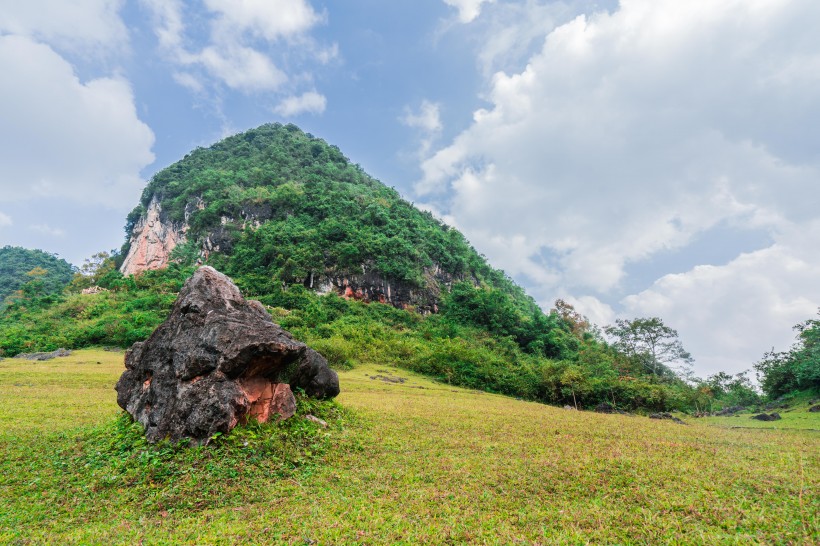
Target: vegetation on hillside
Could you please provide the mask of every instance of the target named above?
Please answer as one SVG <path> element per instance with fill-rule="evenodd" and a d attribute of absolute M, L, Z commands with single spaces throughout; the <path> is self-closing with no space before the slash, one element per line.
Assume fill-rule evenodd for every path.
<path fill-rule="evenodd" d="M 334 368 L 343 369 L 364 364 L 388 364 L 420 372 L 446 383 L 560 405 L 591 407 L 604 402 L 629 410 L 695 410 L 714 402 L 714 391 L 704 392 L 671 373 L 654 375 L 646 371 L 647 356 L 641 353 L 630 356 L 607 343 L 583 317 L 562 301 L 540 320 L 556 325 L 548 332 L 559 352 L 552 358 L 521 347 L 524 334 L 517 326 L 511 308 L 487 297 L 491 292 L 465 287 L 444 295 L 440 314 L 424 315 L 378 303 L 367 304 L 330 295 L 320 296 L 298 284 L 263 294 L 245 293 L 266 303 L 275 320 L 326 356 Z M 33 296 L 14 301 L 0 318 L 0 357 L 25 352 L 96 346 L 128 347 L 133 342 L 145 339 L 167 315 L 179 289 L 194 269 L 172 264 L 168 269 L 126 277 L 104 264 L 89 278 L 77 278 L 57 300 Z M 90 284 L 107 289 L 97 294 L 80 294 L 79 287 Z M 482 297 L 465 299 L 464 292 Z"/>
<path fill-rule="evenodd" d="M 54 255 L 38 250 L 31 250 L 19 247 L 5 246 L 0 249 L 0 309 L 2 309 L 4 300 L 10 296 L 22 296 L 20 290 L 24 287 L 29 291 L 26 295 L 48 296 L 60 293 L 65 286 L 70 282 L 74 274 L 74 269 L 72 265 Z"/>
<path fill-rule="evenodd" d="M 214 263 L 230 274 L 257 274 L 258 290 L 308 279 L 311 274 L 354 274 L 369 270 L 396 282 L 404 282 L 420 287 L 426 285 L 425 268 L 436 266 L 456 279 L 474 275 L 480 281 L 505 285 L 506 289 L 522 294 L 493 269 L 471 248 L 462 235 L 401 198 L 397 191 L 368 176 L 358 165 L 354 165 L 336 148 L 292 125 L 270 124 L 219 141 L 209 148 L 198 148 L 180 161 L 157 173 L 145 188 L 139 206 L 128 216 L 127 234 L 155 196 L 161 202 L 163 215 L 173 222 L 187 221 L 190 227 L 187 235 L 195 246 L 218 231 L 221 257 Z M 256 229 L 243 229 L 251 223 Z"/>
<path fill-rule="evenodd" d="M 769 396 L 773 398 L 793 393 L 797 391 L 811 391 L 820 394 L 820 319 L 816 318 L 807 320 L 793 327 L 797 332 L 796 342 L 790 350 L 783 352 L 770 351 L 754 366 L 757 371 L 762 389 Z"/>

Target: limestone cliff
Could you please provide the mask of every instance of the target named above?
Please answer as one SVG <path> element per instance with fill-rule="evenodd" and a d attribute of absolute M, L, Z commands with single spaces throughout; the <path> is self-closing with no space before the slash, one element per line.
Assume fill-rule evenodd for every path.
<path fill-rule="evenodd" d="M 129 250 L 120 270 L 125 275 L 132 275 L 147 270 L 160 269 L 167 266 L 171 253 L 176 246 L 184 242 L 187 228 L 184 224 L 175 224 L 163 219 L 160 200 L 154 195 L 145 214 L 137 221 L 131 234 Z"/>

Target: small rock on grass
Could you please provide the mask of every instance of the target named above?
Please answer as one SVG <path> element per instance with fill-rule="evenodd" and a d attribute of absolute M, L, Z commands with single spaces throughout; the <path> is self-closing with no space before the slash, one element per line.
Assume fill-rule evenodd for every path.
<path fill-rule="evenodd" d="M 774 421 L 779 420 L 782 418 L 778 413 L 774 412 L 770 414 L 763 413 L 753 416 L 752 419 L 763 421 Z"/>
<path fill-rule="evenodd" d="M 660 419 L 671 420 L 678 424 L 686 424 L 685 422 L 678 418 L 667 412 L 660 412 L 658 413 L 654 413 L 649 416 L 650 419 Z"/>
<path fill-rule="evenodd" d="M 306 420 L 314 422 L 318 424 L 323 428 L 327 428 L 328 425 L 327 422 L 311 414 L 309 414 L 304 417 Z"/>
<path fill-rule="evenodd" d="M 70 356 L 71 351 L 63 348 L 60 348 L 52 352 L 21 353 L 15 356 L 14 358 L 21 359 L 39 361 L 43 361 L 53 359 L 53 358 Z"/>

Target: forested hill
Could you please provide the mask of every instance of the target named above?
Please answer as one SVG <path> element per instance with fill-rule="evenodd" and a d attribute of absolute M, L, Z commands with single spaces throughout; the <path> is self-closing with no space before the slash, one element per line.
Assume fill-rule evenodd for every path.
<path fill-rule="evenodd" d="M 382 302 L 423 312 L 438 312 L 445 293 L 451 293 L 463 304 L 459 312 L 504 335 L 512 335 L 521 346 L 548 356 L 558 356 L 561 349 L 547 338 L 555 322 L 522 290 L 474 250 L 461 233 L 402 199 L 398 192 L 371 177 L 345 157 L 338 148 L 291 125 L 270 124 L 227 138 L 208 148 L 199 148 L 154 176 L 144 190 L 139 206 L 129 215 L 125 231 L 131 236 L 123 251 L 126 274 L 164 265 L 163 256 L 189 263 L 204 261 L 235 278 L 244 291 L 261 298 L 296 283 L 324 294 L 331 291 L 350 298 Z M 148 248 L 148 240 L 166 240 L 166 248 Z M 491 317 L 484 320 L 478 311 L 492 307 Z"/>
<path fill-rule="evenodd" d="M 0 250 L 0 309 L 6 298 L 29 283 L 34 282 L 28 285 L 31 290 L 36 289 L 48 294 L 59 293 L 71 280 L 74 272 L 71 264 L 53 255 L 40 250 L 32 250 L 19 247 L 4 246 Z"/>
<path fill-rule="evenodd" d="M 127 346 L 147 338 L 166 317 L 179 289 L 198 263 L 206 263 L 231 276 L 247 297 L 260 300 L 282 326 L 325 356 L 337 369 L 366 364 L 409 368 L 447 383 L 574 407 L 597 407 L 698 410 L 708 406 L 723 392 L 733 404 L 756 395 L 742 378 L 720 377 L 720 385 L 690 386 L 675 373 L 671 364 L 643 345 L 607 343 L 597 329 L 561 300 L 546 313 L 526 293 L 473 249 L 461 233 L 420 210 L 345 158 L 337 148 L 290 125 L 270 124 L 228 138 L 208 148 L 197 149 L 152 178 L 126 224 L 127 242 L 120 255 L 91 262 L 58 297 L 43 296 L 35 279 L 23 286 L 22 296 L 0 313 L 0 358 L 26 352 L 93 346 Z M 627 326 L 654 324 L 674 338 L 678 335 L 655 318 L 624 323 L 623 336 L 635 334 Z M 83 287 L 100 287 L 85 295 Z"/>

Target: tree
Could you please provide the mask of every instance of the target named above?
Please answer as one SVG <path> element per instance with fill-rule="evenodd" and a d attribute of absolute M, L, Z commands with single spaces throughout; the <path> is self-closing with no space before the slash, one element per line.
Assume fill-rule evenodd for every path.
<path fill-rule="evenodd" d="M 105 251 L 101 251 L 84 260 L 84 264 L 80 267 L 71 282 L 70 289 L 77 291 L 97 285 L 100 285 L 103 278 L 116 270 L 114 251 L 110 253 Z"/>
<path fill-rule="evenodd" d="M 701 383 L 700 387 L 708 388 L 714 398 L 724 403 L 724 405 L 750 405 L 759 402 L 759 396 L 754 386 L 749 379 L 746 372 L 738 373 L 733 376 L 722 371 L 708 377 L 705 382 Z"/>
<path fill-rule="evenodd" d="M 805 390 L 820 390 L 820 319 L 811 319 L 793 327 L 798 333 L 797 340 L 793 347 L 787 352 L 768 351 L 761 360 L 753 365 L 755 369 L 763 391 L 770 397 L 774 398 L 794 391 Z"/>
<path fill-rule="evenodd" d="M 567 324 L 570 329 L 571 333 L 577 337 L 582 338 L 584 334 L 590 331 L 591 327 L 589 320 L 575 309 L 571 304 L 562 299 L 556 299 L 554 307 L 550 312 L 557 315 Z"/>
<path fill-rule="evenodd" d="M 636 318 L 632 320 L 618 319 L 615 324 L 606 327 L 604 332 L 615 338 L 614 346 L 631 359 L 639 363 L 646 370 L 657 376 L 667 375 L 674 372 L 683 373 L 688 369 L 693 360 L 690 353 L 686 351 L 678 338 L 677 331 L 665 325 L 661 319 L 656 317 Z"/>

